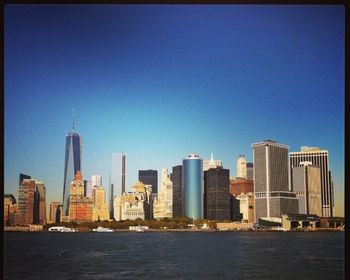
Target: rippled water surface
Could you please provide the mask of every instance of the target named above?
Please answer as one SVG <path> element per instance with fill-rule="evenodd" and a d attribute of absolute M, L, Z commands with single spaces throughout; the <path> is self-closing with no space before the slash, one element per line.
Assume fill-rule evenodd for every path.
<path fill-rule="evenodd" d="M 157 232 L 135 233 L 124 232 L 106 233 L 18 233 L 10 232 L 4 234 L 5 256 L 5 279 L 238 279 L 246 280 L 257 279 L 315 279 L 319 280 L 344 279 L 344 233 L 338 232 L 302 232 L 298 233 L 288 232 L 215 232 L 204 233 L 176 232 Z"/>

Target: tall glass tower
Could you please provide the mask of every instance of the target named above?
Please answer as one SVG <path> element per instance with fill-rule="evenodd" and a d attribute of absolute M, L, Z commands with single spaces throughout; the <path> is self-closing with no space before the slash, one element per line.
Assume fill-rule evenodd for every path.
<path fill-rule="evenodd" d="M 70 184 L 74 179 L 76 172 L 81 169 L 81 139 L 79 135 L 75 131 L 75 120 L 73 116 L 73 123 L 72 132 L 66 136 L 65 157 L 64 174 L 63 197 L 62 203 L 63 211 L 63 215 L 68 215 L 68 204 L 69 198 Z"/>
<path fill-rule="evenodd" d="M 203 218 L 203 194 L 204 190 L 203 179 L 203 162 L 201 158 L 196 154 L 190 154 L 187 158 L 183 160 L 182 184 L 183 188 L 184 206 L 184 216 L 194 219 Z"/>

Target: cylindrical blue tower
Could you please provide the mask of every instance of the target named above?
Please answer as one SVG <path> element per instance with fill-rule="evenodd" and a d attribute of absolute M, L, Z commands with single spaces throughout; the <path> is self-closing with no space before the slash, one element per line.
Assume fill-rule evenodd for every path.
<path fill-rule="evenodd" d="M 197 154 L 190 154 L 187 158 L 183 160 L 183 167 L 182 178 L 183 192 L 184 212 L 185 216 L 194 219 L 203 218 L 203 162 Z"/>

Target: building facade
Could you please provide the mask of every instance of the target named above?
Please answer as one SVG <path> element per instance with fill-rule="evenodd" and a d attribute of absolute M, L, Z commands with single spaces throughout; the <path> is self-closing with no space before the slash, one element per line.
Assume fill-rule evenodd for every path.
<path fill-rule="evenodd" d="M 124 193 L 121 195 L 117 195 L 114 200 L 114 219 L 117 221 L 123 220 L 150 219 L 152 218 L 152 210 L 153 206 L 152 199 L 152 189 L 150 185 L 146 185 L 139 181 L 134 184 L 133 188 L 134 192 Z"/>
<path fill-rule="evenodd" d="M 15 197 L 11 194 L 5 194 L 4 197 L 4 225 L 10 225 L 10 215 L 16 212 L 17 212 L 17 205 Z"/>
<path fill-rule="evenodd" d="M 162 171 L 161 178 L 161 187 L 153 203 L 153 217 L 156 219 L 168 218 L 172 218 L 173 216 L 173 184 L 170 178 L 170 176 L 167 169 L 163 169 Z"/>
<path fill-rule="evenodd" d="M 35 180 L 33 179 L 23 179 L 22 183 L 19 187 L 18 198 L 18 212 L 22 214 L 19 220 L 20 220 L 20 224 L 30 224 L 34 222 L 34 215 L 33 217 L 34 211 L 34 202 L 35 184 Z"/>
<path fill-rule="evenodd" d="M 221 167 L 217 167 L 215 168 L 211 168 L 204 172 L 204 218 L 211 220 L 230 220 L 230 206 L 229 183 L 229 170 Z"/>
<path fill-rule="evenodd" d="M 177 165 L 179 166 L 174 166 L 172 169 L 171 179 L 173 183 L 173 217 L 176 218 L 184 216 L 183 209 L 183 198 L 182 177 L 182 165 Z"/>
<path fill-rule="evenodd" d="M 249 162 L 247 164 L 247 179 L 249 180 L 253 180 L 254 177 L 253 172 L 253 165 L 254 167 L 253 163 Z"/>
<path fill-rule="evenodd" d="M 139 170 L 138 176 L 138 180 L 144 184 L 147 185 L 152 185 L 152 193 L 155 194 L 158 192 L 158 174 L 157 170 Z"/>
<path fill-rule="evenodd" d="M 60 221 L 60 213 L 61 215 L 60 209 L 62 206 L 61 202 L 52 202 L 50 203 L 49 212 L 49 223 L 59 223 Z"/>
<path fill-rule="evenodd" d="M 78 170 L 81 170 L 81 152 L 82 142 L 80 136 L 75 132 L 74 123 L 73 125 L 73 131 L 66 136 L 65 156 L 64 173 L 63 195 L 62 202 L 63 215 L 68 215 L 68 211 L 70 184 L 74 179 L 74 177 Z"/>
<path fill-rule="evenodd" d="M 247 179 L 247 162 L 244 155 L 239 155 L 239 157 L 237 161 L 237 178 L 242 178 Z"/>
<path fill-rule="evenodd" d="M 240 178 L 236 178 L 234 179 L 230 179 L 230 193 L 236 197 L 242 193 L 245 193 L 254 192 L 254 181 L 249 179 Z"/>
<path fill-rule="evenodd" d="M 110 187 L 113 183 L 113 191 L 115 195 L 120 195 L 126 192 L 125 185 L 126 187 L 127 159 L 127 155 L 124 153 L 113 153 L 112 156 L 111 170 L 110 175 L 111 173 L 110 182 Z"/>
<path fill-rule="evenodd" d="M 106 195 L 105 190 L 102 185 L 97 187 L 95 187 L 93 194 L 93 202 L 94 206 L 93 211 L 93 221 L 102 221 L 109 220 L 109 212 L 108 205 L 106 199 Z"/>
<path fill-rule="evenodd" d="M 100 175 L 92 175 L 91 178 L 91 186 L 94 187 L 102 186 L 102 176 Z"/>
<path fill-rule="evenodd" d="M 70 185 L 70 192 L 68 206 L 68 211 L 69 221 L 72 222 L 82 223 L 87 222 L 91 222 L 93 217 L 93 203 L 92 199 L 84 196 L 84 185 L 80 171 L 78 170 L 76 175 L 73 181 Z"/>
<path fill-rule="evenodd" d="M 291 186 L 293 186 L 293 167 L 299 167 L 301 162 L 311 162 L 313 166 L 320 168 L 321 192 L 322 208 L 322 217 L 333 217 L 334 198 L 333 193 L 333 187 L 329 162 L 329 154 L 327 150 L 321 149 L 318 147 L 314 147 L 302 146 L 300 152 L 291 152 L 289 155 L 290 164 L 291 182 Z"/>
<path fill-rule="evenodd" d="M 201 158 L 196 154 L 190 154 L 187 158 L 183 160 L 183 168 L 182 177 L 184 209 L 184 214 L 186 217 L 196 219 L 203 218 L 204 214 L 203 199 L 204 192 L 203 171 L 203 163 Z"/>
<path fill-rule="evenodd" d="M 299 167 L 293 167 L 293 176 L 292 180 L 293 184 L 292 188 L 293 192 L 295 192 L 299 202 L 299 214 L 313 214 L 322 217 L 322 211 L 321 188 L 321 183 L 320 168 L 313 166 L 311 162 L 301 162 Z"/>
<path fill-rule="evenodd" d="M 265 140 L 265 141 L 253 144 L 254 170 L 255 222 L 256 222 L 261 218 L 281 218 L 282 214 L 291 213 L 298 213 L 298 200 L 295 195 L 295 194 L 289 191 L 288 162 L 288 151 L 289 147 L 271 140 Z"/>
<path fill-rule="evenodd" d="M 222 161 L 220 160 L 214 160 L 213 153 L 211 153 L 211 157 L 210 160 L 203 160 L 203 172 L 207 171 L 210 168 L 222 167 Z"/>
<path fill-rule="evenodd" d="M 40 197 L 39 206 L 39 223 L 44 225 L 45 224 L 47 223 L 46 210 L 46 188 L 44 183 L 40 181 L 36 180 L 35 179 L 35 184 L 37 189 L 38 189 Z"/>
<path fill-rule="evenodd" d="M 247 193 L 243 193 L 237 196 L 238 201 L 239 199 L 240 207 L 240 212 L 242 215 L 242 222 L 249 223 L 254 223 L 254 194 L 253 192 L 249 192 Z"/>

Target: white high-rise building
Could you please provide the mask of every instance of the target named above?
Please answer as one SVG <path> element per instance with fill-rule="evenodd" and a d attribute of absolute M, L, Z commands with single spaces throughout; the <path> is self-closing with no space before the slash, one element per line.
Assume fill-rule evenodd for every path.
<path fill-rule="evenodd" d="M 222 167 L 222 161 L 220 160 L 214 160 L 213 153 L 211 153 L 211 157 L 210 160 L 203 160 L 203 172 L 206 171 L 211 168 L 217 168 L 218 166 Z"/>
<path fill-rule="evenodd" d="M 247 162 L 244 155 L 240 155 L 238 160 L 237 161 L 237 178 L 242 178 L 247 179 Z"/>
<path fill-rule="evenodd" d="M 102 186 L 102 176 L 100 175 L 92 175 L 91 178 L 91 186 L 94 187 Z"/>
<path fill-rule="evenodd" d="M 168 218 L 172 218 L 173 214 L 172 208 L 173 202 L 173 185 L 169 174 L 167 169 L 163 169 L 162 171 L 161 180 L 161 187 L 158 193 L 156 200 L 154 201 L 153 208 L 153 214 L 155 219 Z"/>

